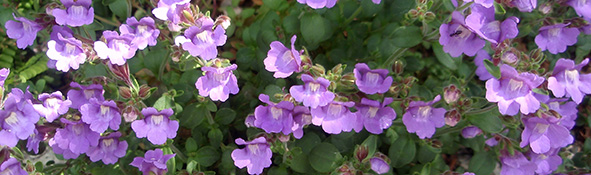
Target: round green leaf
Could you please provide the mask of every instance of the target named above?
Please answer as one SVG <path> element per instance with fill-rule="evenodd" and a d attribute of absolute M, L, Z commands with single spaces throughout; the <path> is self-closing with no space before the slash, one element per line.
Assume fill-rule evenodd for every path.
<path fill-rule="evenodd" d="M 414 159 L 416 151 L 416 147 L 414 141 L 410 138 L 409 134 L 405 136 L 401 136 L 390 146 L 388 154 L 389 154 L 389 158 L 391 159 L 391 165 L 398 168 L 403 166 L 409 163 Z"/>
<path fill-rule="evenodd" d="M 394 31 L 393 36 L 393 44 L 398 47 L 407 48 L 415 46 L 421 43 L 423 37 L 420 28 L 415 26 L 401 26 Z"/>
<path fill-rule="evenodd" d="M 236 113 L 235 111 L 229 108 L 222 108 L 216 113 L 215 118 L 216 123 L 222 124 L 223 125 L 227 125 L 231 123 L 235 119 Z"/>
<path fill-rule="evenodd" d="M 333 145 L 329 143 L 324 142 L 316 146 L 311 152 L 309 158 L 309 162 L 313 169 L 314 169 L 319 172 L 325 173 L 333 171 L 337 166 L 337 161 L 339 161 L 342 157 L 340 153 L 337 148 Z"/>
<path fill-rule="evenodd" d="M 214 147 L 210 146 L 205 146 L 198 150 L 196 155 L 195 159 L 199 165 L 206 167 L 213 165 L 220 157 L 220 155 L 216 149 Z"/>

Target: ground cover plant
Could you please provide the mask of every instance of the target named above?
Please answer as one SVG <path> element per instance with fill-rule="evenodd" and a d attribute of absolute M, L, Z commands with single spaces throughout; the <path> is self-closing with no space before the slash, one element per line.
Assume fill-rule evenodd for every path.
<path fill-rule="evenodd" d="M 591 174 L 591 100 L 591 68 L 588 64 L 591 51 L 591 1 L 579 0 L 194 0 L 1 0 L 0 10 L 0 174 L 330 174 L 464 174 Z"/>

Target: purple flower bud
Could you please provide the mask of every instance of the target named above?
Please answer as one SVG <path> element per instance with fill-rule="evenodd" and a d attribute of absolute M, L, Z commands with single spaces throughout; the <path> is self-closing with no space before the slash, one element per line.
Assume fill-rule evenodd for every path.
<path fill-rule="evenodd" d="M 99 101 L 104 101 L 104 96 L 103 98 L 104 91 L 102 85 L 97 84 L 93 84 L 86 86 L 81 85 L 75 82 L 71 82 L 70 85 L 73 88 L 77 88 L 80 90 L 70 89 L 67 94 L 68 98 L 72 103 L 71 108 L 78 109 L 83 105 L 87 103 L 89 103 L 90 98 L 96 98 L 98 102 Z"/>
<path fill-rule="evenodd" d="M 591 94 L 591 74 L 581 74 L 580 71 L 582 68 L 588 64 L 589 60 L 588 58 L 584 60 L 576 66 L 573 60 L 561 58 L 556 63 L 551 77 L 548 78 L 548 89 L 550 89 L 556 97 L 564 97 L 562 96 L 571 97 L 577 104 L 581 103 L 585 94 Z"/>
<path fill-rule="evenodd" d="M 427 102 L 419 101 L 412 101 L 407 108 L 406 112 L 403 116 L 403 122 L 406 127 L 408 132 L 412 133 L 416 133 L 420 139 L 429 138 L 435 133 L 436 129 L 445 125 L 445 120 L 444 118 L 446 111 L 444 108 L 433 108 L 432 105 L 437 102 L 441 99 L 440 94 L 433 99 L 435 100 Z"/>
<path fill-rule="evenodd" d="M 456 125 L 461 119 L 461 115 L 456 109 L 452 109 L 451 111 L 446 112 L 445 117 L 445 124 L 452 127 Z"/>
<path fill-rule="evenodd" d="M 209 17 L 199 17 L 199 19 L 196 21 L 202 25 L 198 26 L 192 26 L 184 32 L 184 36 L 176 36 L 175 41 L 176 45 L 182 44 L 182 48 L 187 51 L 193 56 L 198 56 L 205 60 L 210 60 L 217 57 L 218 53 L 217 46 L 221 46 L 226 43 L 227 37 L 225 31 L 222 27 L 217 27 L 213 28 L 214 21 Z"/>
<path fill-rule="evenodd" d="M 33 44 L 38 32 L 44 28 L 35 22 L 28 19 L 24 17 L 16 17 L 13 13 L 13 17 L 17 21 L 9 20 L 5 23 L 6 31 L 7 36 L 12 39 L 16 39 L 17 47 L 23 49 Z"/>
<path fill-rule="evenodd" d="M 235 70 L 237 67 L 236 63 L 230 66 L 221 68 L 211 67 L 202 67 L 201 70 L 205 72 L 205 75 L 200 77 L 195 84 L 196 88 L 198 89 L 199 95 L 204 96 L 209 96 L 212 100 L 217 101 L 226 101 L 228 98 L 230 93 L 233 94 L 238 94 L 239 90 L 236 77 L 231 70 Z"/>
<path fill-rule="evenodd" d="M 270 45 L 271 49 L 268 51 L 267 56 L 264 60 L 265 69 L 271 72 L 275 72 L 274 75 L 275 78 L 284 78 L 289 77 L 292 73 L 301 71 L 301 66 L 302 62 L 300 56 L 301 53 L 296 50 L 294 44 L 296 40 L 296 35 L 293 35 L 291 39 L 291 49 L 286 48 L 281 42 L 277 41 L 273 41 Z"/>
<path fill-rule="evenodd" d="M 461 133 L 463 137 L 468 139 L 469 138 L 473 138 L 480 134 L 482 134 L 482 130 L 475 126 L 469 126 L 465 128 L 463 128 Z"/>
<path fill-rule="evenodd" d="M 120 35 L 114 31 L 103 31 L 103 36 L 105 39 L 105 41 L 96 41 L 94 44 L 94 48 L 98 56 L 102 59 L 109 59 L 112 64 L 123 65 L 126 63 L 126 60 L 132 58 L 135 54 L 138 48 L 137 43 L 133 43 L 135 36 L 128 33 L 124 33 Z"/>
<path fill-rule="evenodd" d="M 83 64 L 86 60 L 87 55 L 86 55 L 82 46 L 82 42 L 72 36 L 72 31 L 68 27 L 58 26 L 54 26 L 51 35 L 51 39 L 48 43 L 48 50 L 46 54 L 50 59 L 56 61 L 55 68 L 63 72 L 68 72 L 71 68 L 75 70 L 79 68 L 79 65 Z"/>
<path fill-rule="evenodd" d="M 0 165 L 0 174 L 5 175 L 3 174 L 10 175 L 27 175 L 28 173 L 24 170 L 22 169 L 21 164 L 17 159 L 13 158 L 9 158 Z"/>
<path fill-rule="evenodd" d="M 314 9 L 324 8 L 324 7 L 328 8 L 332 8 L 336 4 L 337 0 L 297 0 L 297 2 L 302 4 L 306 4 L 309 6 Z M 375 2 L 375 0 L 374 0 L 374 4 Z"/>
<path fill-rule="evenodd" d="M 22 140 L 27 139 L 30 135 L 34 134 L 35 126 L 40 117 L 38 113 L 35 110 L 28 95 L 21 90 L 17 88 L 13 88 L 11 92 L 7 96 L 4 102 L 4 109 L 0 111 L 0 127 L 1 125 L 0 134 L 0 145 L 5 145 L 11 147 L 16 146 L 18 140 Z"/>
<path fill-rule="evenodd" d="M 370 159 L 371 169 L 378 174 L 383 174 L 389 172 L 390 168 L 390 166 L 387 162 L 382 159 L 377 157 L 374 157 Z"/>
<path fill-rule="evenodd" d="M 361 103 L 356 106 L 358 110 L 356 113 L 357 117 L 363 121 L 364 126 L 367 131 L 373 134 L 382 134 L 383 130 L 389 128 L 391 125 L 393 120 L 396 119 L 396 113 L 392 108 L 388 106 L 393 100 L 392 98 L 386 97 L 381 105 L 379 101 L 370 100 L 365 98 L 361 98 Z"/>
<path fill-rule="evenodd" d="M 511 4 L 519 9 L 519 11 L 524 12 L 531 12 L 536 8 L 537 4 L 537 0 L 512 0 L 511 3 Z"/>
<path fill-rule="evenodd" d="M 159 112 L 154 108 L 151 107 L 142 109 L 141 113 L 146 117 L 142 120 L 137 120 L 132 122 L 131 127 L 136 134 L 137 138 L 142 138 L 146 137 L 152 143 L 156 145 L 160 145 L 165 143 L 167 138 L 172 139 L 176 137 L 179 126 L 179 122 L 175 120 L 170 120 L 170 116 L 174 114 L 173 110 L 169 108 Z"/>
<path fill-rule="evenodd" d="M 234 165 L 238 167 L 238 168 L 242 168 L 247 167 L 248 173 L 251 174 L 261 174 L 264 168 L 268 167 L 272 164 L 271 160 L 272 152 L 269 145 L 264 137 L 260 137 L 248 142 L 244 141 L 241 137 L 235 140 L 236 144 L 241 145 L 245 145 L 246 147 L 242 149 L 236 149 L 232 151 L 231 156 L 234 161 Z"/>
<path fill-rule="evenodd" d="M 61 0 L 62 4 L 67 8 L 65 10 L 61 9 L 53 9 L 51 12 L 53 16 L 55 16 L 56 23 L 60 25 L 68 25 L 74 27 L 86 25 L 93 23 L 94 17 L 94 10 L 91 6 L 93 0 Z"/>
<path fill-rule="evenodd" d="M 294 107 L 293 103 L 286 101 L 282 101 L 277 104 L 270 101 L 268 96 L 264 94 L 260 94 L 258 99 L 269 105 L 265 106 L 259 105 L 255 110 L 255 118 L 254 125 L 264 130 L 268 133 L 277 133 L 281 132 L 285 135 L 289 135 L 292 131 L 293 121 L 292 111 Z"/>
<path fill-rule="evenodd" d="M 98 141 L 100 136 L 99 133 L 95 132 L 90 129 L 88 124 L 86 124 L 81 121 L 71 121 L 61 117 L 60 121 L 65 124 L 66 124 L 65 128 L 57 129 L 54 137 L 55 145 L 52 146 L 55 151 L 56 147 L 64 151 L 68 151 L 75 154 L 74 158 L 78 156 L 78 154 L 86 153 L 91 146 L 98 146 Z"/>
<path fill-rule="evenodd" d="M 521 113 L 526 114 L 532 113 L 538 110 L 540 106 L 539 102 L 533 95 L 533 90 L 544 82 L 544 78 L 528 72 L 520 73 L 512 67 L 508 65 L 504 64 L 500 65 L 501 77 L 500 79 L 493 78 L 488 80 L 486 83 L 486 97 L 489 102 L 498 102 L 499 112 L 504 115 L 514 115 L 521 111 Z"/>
<path fill-rule="evenodd" d="M 456 102 L 459 98 L 461 94 L 461 91 L 454 85 L 452 84 L 444 88 L 444 100 L 449 104 Z"/>
<path fill-rule="evenodd" d="M 354 73 L 356 80 L 355 82 L 359 89 L 361 91 L 367 94 L 384 93 L 388 91 L 393 81 L 392 77 L 388 76 L 388 70 L 384 69 L 378 69 L 372 70 L 364 63 L 359 63 L 355 65 Z"/>
<path fill-rule="evenodd" d="M 90 102 L 85 104 L 80 107 L 80 112 L 82 115 L 81 119 L 85 123 L 89 124 L 91 130 L 98 133 L 102 133 L 108 129 L 106 128 L 110 128 L 113 130 L 118 130 L 121 123 L 121 115 L 117 106 L 114 101 L 99 101 L 95 98 L 93 98 L 88 101 Z"/>
<path fill-rule="evenodd" d="M 119 158 L 124 157 L 126 153 L 128 145 L 125 140 L 119 142 L 119 138 L 122 133 L 116 132 L 108 135 L 109 136 L 104 136 L 99 139 L 99 144 L 90 148 L 87 153 L 91 161 L 96 162 L 102 160 L 104 164 L 113 164 L 117 162 Z"/>
<path fill-rule="evenodd" d="M 158 149 L 154 150 L 149 150 L 146 152 L 144 157 L 135 157 L 133 161 L 129 164 L 136 167 L 141 171 L 142 171 L 144 175 L 164 175 L 168 171 L 167 168 L 166 162 L 170 159 L 176 155 L 177 154 L 170 154 L 164 155 L 163 151 L 161 149 Z"/>
<path fill-rule="evenodd" d="M 464 16 L 460 12 L 454 11 L 452 14 L 452 21 L 447 24 L 442 24 L 439 29 L 440 29 L 440 36 L 439 41 L 443 47 L 443 50 L 448 53 L 453 57 L 458 57 L 463 53 L 469 56 L 473 56 L 481 49 L 485 46 L 485 41 L 481 39 L 475 34 L 470 30 L 468 29 L 464 20 Z"/>
<path fill-rule="evenodd" d="M 132 42 L 137 45 L 138 49 L 143 50 L 149 45 L 154 47 L 157 43 L 157 39 L 160 33 L 160 31 L 156 28 L 154 20 L 150 17 L 141 18 L 139 22 L 135 17 L 131 17 L 126 20 L 126 24 L 122 24 L 119 28 L 122 34 L 131 34 L 135 36 Z"/>
<path fill-rule="evenodd" d="M 52 122 L 56 119 L 61 115 L 67 113 L 72 103 L 70 100 L 63 100 L 63 96 L 61 92 L 57 91 L 51 94 L 43 93 L 39 95 L 39 100 L 42 101 L 42 104 L 35 104 L 34 107 L 37 112 L 46 118 L 48 122 Z"/>
<path fill-rule="evenodd" d="M 502 150 L 500 159 L 502 164 L 501 165 L 501 170 L 500 174 L 503 175 L 534 175 L 534 173 L 537 168 L 536 164 L 535 163 L 528 160 L 527 159 L 521 152 L 517 152 L 516 151 L 514 155 L 509 154 L 507 150 Z"/>
<path fill-rule="evenodd" d="M 539 34 L 535 38 L 535 42 L 541 50 L 547 50 L 553 54 L 557 54 L 566 51 L 567 46 L 573 45 L 577 42 L 577 38 L 580 32 L 577 28 L 566 28 L 570 24 L 565 24 L 559 23 L 561 24 L 557 24 L 549 26 L 544 26 L 539 29 Z"/>
<path fill-rule="evenodd" d="M 348 132 L 352 131 L 353 129 L 357 132 L 360 132 L 363 128 L 363 119 L 362 119 L 350 111 L 349 108 L 354 106 L 355 102 L 344 102 L 332 101 L 326 105 L 311 109 L 312 119 L 312 123 L 317 126 L 322 126 L 323 130 L 327 133 L 332 134 L 338 134 L 343 131 Z"/>
<path fill-rule="evenodd" d="M 295 100 L 299 102 L 303 102 L 304 106 L 315 108 L 326 105 L 334 99 L 335 95 L 331 92 L 327 90 L 328 86 L 329 86 L 331 82 L 321 77 L 315 79 L 311 76 L 306 74 L 302 74 L 301 79 L 306 84 L 293 86 L 290 89 L 290 93 Z"/>
<path fill-rule="evenodd" d="M 372 2 L 376 4 L 380 4 L 381 2 L 381 0 L 372 0 Z"/>

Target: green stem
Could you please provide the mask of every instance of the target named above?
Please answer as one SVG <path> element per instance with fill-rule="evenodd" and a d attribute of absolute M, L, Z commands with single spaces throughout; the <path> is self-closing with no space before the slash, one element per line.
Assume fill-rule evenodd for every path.
<path fill-rule="evenodd" d="M 187 158 L 186 157 L 179 149 L 174 146 L 174 144 L 169 144 L 170 147 L 172 151 L 176 153 L 176 157 L 177 157 L 183 161 L 183 162 L 187 162 Z"/>
<path fill-rule="evenodd" d="M 362 7 L 360 4 L 359 6 L 353 14 L 344 22 L 343 26 L 346 26 L 347 25 L 354 20 L 354 18 L 358 16 L 361 12 L 362 11 Z"/>
<path fill-rule="evenodd" d="M 472 115 L 479 114 L 483 113 L 488 112 L 493 109 L 496 109 L 494 108 L 498 105 L 491 105 L 484 108 L 475 110 L 467 111 L 469 112 L 464 113 L 464 115 Z"/>
<path fill-rule="evenodd" d="M 118 26 L 122 25 L 120 23 L 111 21 L 97 15 L 95 15 L 94 18 L 104 23 L 106 23 L 113 26 Z"/>
<path fill-rule="evenodd" d="M 456 11 L 462 11 L 467 8 L 471 6 L 474 2 L 474 1 L 470 2 L 469 2 L 457 8 Z"/>
<path fill-rule="evenodd" d="M 397 59 L 398 58 L 409 48 L 397 48 L 391 56 L 386 60 L 385 65 L 387 66 L 386 69 L 392 71 L 392 66 Z"/>

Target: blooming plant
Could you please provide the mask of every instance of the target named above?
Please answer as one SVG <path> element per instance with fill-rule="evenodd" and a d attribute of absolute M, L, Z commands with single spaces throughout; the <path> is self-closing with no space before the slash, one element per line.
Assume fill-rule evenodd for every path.
<path fill-rule="evenodd" d="M 0 174 L 125 174 L 129 175 L 272 174 L 434 174 L 456 175 L 493 174 L 591 174 L 591 89 L 591 69 L 588 65 L 591 49 L 591 1 L 579 0 L 214 0 L 61 0 L 39 1 L 0 1 Z"/>

